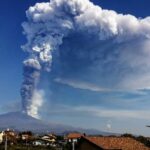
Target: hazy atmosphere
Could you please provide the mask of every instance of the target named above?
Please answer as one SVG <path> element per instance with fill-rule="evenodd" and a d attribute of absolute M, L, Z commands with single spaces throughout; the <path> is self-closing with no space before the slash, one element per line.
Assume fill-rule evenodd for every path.
<path fill-rule="evenodd" d="M 131 0 L 112 0 L 50 0 L 27 0 L 23 1 L 17 0 L 2 0 L 0 7 L 0 16 L 1 20 L 0 27 L 0 66 L 1 70 L 0 77 L 0 113 L 3 114 L 9 112 L 23 112 L 35 118 L 47 121 L 84 128 L 93 129 L 115 133 L 130 133 L 140 135 L 150 136 L 150 128 L 145 127 L 150 124 L 150 17 L 149 0 L 140 1 Z"/>

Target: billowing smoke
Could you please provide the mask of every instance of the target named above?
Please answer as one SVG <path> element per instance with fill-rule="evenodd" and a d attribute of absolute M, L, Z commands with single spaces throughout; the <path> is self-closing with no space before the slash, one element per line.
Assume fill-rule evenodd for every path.
<path fill-rule="evenodd" d="M 45 94 L 43 90 L 34 90 L 30 104 L 30 105 L 28 109 L 28 115 L 30 115 L 36 118 L 40 118 L 39 113 L 38 115 L 39 111 L 38 113 L 39 110 L 38 109 L 42 106 L 43 102 L 43 101 Z"/>
<path fill-rule="evenodd" d="M 80 57 L 85 57 L 90 51 L 90 57 L 88 54 L 89 59 L 95 59 L 98 55 L 99 65 L 99 71 L 104 77 L 106 71 L 112 73 L 112 76 L 117 77 L 118 70 L 122 69 L 124 65 L 124 71 L 128 66 L 129 70 L 125 72 L 131 72 L 132 67 L 136 69 L 143 65 L 147 65 L 149 61 L 148 59 L 150 54 L 147 50 L 147 46 L 143 49 L 144 45 L 149 45 L 150 39 L 150 17 L 139 19 L 131 15 L 118 14 L 114 11 L 104 10 L 100 7 L 95 5 L 88 0 L 51 0 L 50 2 L 42 3 L 38 3 L 34 6 L 29 8 L 26 13 L 28 21 L 23 23 L 24 33 L 27 38 L 27 43 L 22 47 L 27 53 L 28 51 L 29 56 L 24 62 L 24 81 L 21 90 L 22 100 L 23 106 L 23 110 L 32 116 L 32 109 L 34 108 L 35 112 L 33 113 L 38 114 L 38 108 L 42 105 L 36 105 L 33 107 L 34 103 L 34 93 L 37 89 L 37 85 L 40 78 L 40 74 L 43 70 L 47 71 L 51 71 L 52 56 L 54 50 L 58 50 L 63 45 L 64 39 L 76 33 L 82 33 L 82 38 L 86 38 L 89 37 L 90 41 L 85 41 L 82 39 L 82 50 L 75 49 L 74 53 L 80 53 Z M 138 54 L 140 60 L 140 57 L 145 56 L 145 59 L 137 63 L 135 58 L 137 58 L 135 54 Z M 108 68 L 109 64 L 114 64 L 113 69 L 114 73 Z M 110 45 L 114 45 L 118 44 L 117 48 L 111 50 Z M 139 43 L 138 50 L 136 46 L 135 47 L 137 41 Z M 61 49 L 60 51 L 65 51 L 65 49 Z M 103 43 L 108 40 L 107 44 Z M 104 72 L 102 68 L 106 68 Z M 142 71 L 146 74 L 146 70 Z M 131 43 L 132 47 L 129 47 Z M 130 53 L 132 55 L 126 55 Z M 90 45 L 92 45 L 92 50 Z M 96 48 L 93 47 L 94 44 Z M 123 51 L 120 53 L 121 49 Z M 139 79 L 141 77 L 139 74 Z M 122 45 L 126 45 L 123 47 Z M 99 51 L 95 50 L 98 49 Z"/>

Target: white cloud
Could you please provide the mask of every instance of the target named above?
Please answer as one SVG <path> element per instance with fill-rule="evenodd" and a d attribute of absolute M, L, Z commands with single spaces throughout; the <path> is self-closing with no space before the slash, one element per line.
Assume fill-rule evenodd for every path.
<path fill-rule="evenodd" d="M 107 109 L 99 107 L 92 107 L 88 106 L 85 106 L 81 107 L 75 108 L 76 111 L 87 112 L 88 114 L 92 113 L 91 114 L 98 117 L 114 118 L 119 119 L 126 119 L 130 118 L 139 119 L 150 119 L 150 111 L 148 110 L 121 110 L 111 109 Z"/>
<path fill-rule="evenodd" d="M 84 90 L 88 90 L 94 92 L 121 92 L 131 94 L 142 95 L 146 95 L 146 92 L 139 89 L 129 87 L 127 88 L 116 88 L 110 89 L 102 87 L 97 84 L 95 84 L 91 83 L 78 80 L 74 79 L 59 78 L 55 78 L 54 81 L 55 82 L 69 86 L 75 88 Z M 144 89 L 144 86 L 143 87 Z"/>
<path fill-rule="evenodd" d="M 28 107 L 28 112 L 27 110 L 28 115 L 29 115 L 36 118 L 40 118 L 39 114 L 39 110 L 43 104 L 44 99 L 44 95 L 45 95 L 43 90 L 35 90 L 33 94 L 32 100 L 30 105 Z"/>
<path fill-rule="evenodd" d="M 150 111 L 148 110 L 136 110 L 118 109 L 108 109 L 103 107 L 93 106 L 75 106 L 75 107 L 67 105 L 57 105 L 53 107 L 50 108 L 52 109 L 47 110 L 48 113 L 59 114 L 66 114 L 66 113 L 71 115 L 72 114 L 78 115 L 77 114 L 81 116 L 81 115 L 85 115 L 89 117 L 93 117 L 92 116 L 101 118 L 116 119 L 120 120 L 129 119 L 142 119 L 149 120 L 150 118 Z"/>
<path fill-rule="evenodd" d="M 80 89 L 93 91 L 98 92 L 108 92 L 112 91 L 112 90 L 104 88 L 101 87 L 94 84 L 81 81 L 69 79 L 55 78 L 57 79 L 54 79 L 55 82 L 70 86 L 74 88 L 79 88 Z"/>
<path fill-rule="evenodd" d="M 24 61 L 24 65 L 27 66 L 31 67 L 32 68 L 36 68 L 34 69 L 40 70 L 41 68 L 41 67 L 39 63 L 36 59 L 30 59 L 32 58 L 29 59 Z"/>
<path fill-rule="evenodd" d="M 106 126 L 107 130 L 110 131 L 112 127 L 113 126 L 109 123 L 107 123 Z"/>

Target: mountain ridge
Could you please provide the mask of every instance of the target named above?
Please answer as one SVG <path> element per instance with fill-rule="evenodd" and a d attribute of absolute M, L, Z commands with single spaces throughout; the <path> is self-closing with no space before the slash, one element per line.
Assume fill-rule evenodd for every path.
<path fill-rule="evenodd" d="M 1 114 L 0 117 L 0 130 L 6 130 L 7 128 L 16 130 L 21 131 L 25 131 L 29 130 L 33 132 L 44 133 L 45 131 L 45 133 L 49 132 L 53 132 L 57 134 L 61 134 L 69 132 L 80 132 L 88 134 L 111 135 L 114 133 L 105 132 L 94 129 L 85 129 L 77 127 L 76 128 L 68 125 L 59 124 L 55 123 L 46 122 L 42 120 L 34 118 L 24 113 L 20 112 L 8 112 L 10 113 Z"/>

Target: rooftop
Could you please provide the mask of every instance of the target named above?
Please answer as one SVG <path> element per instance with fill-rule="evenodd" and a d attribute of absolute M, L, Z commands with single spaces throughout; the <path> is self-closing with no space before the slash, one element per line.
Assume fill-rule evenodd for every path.
<path fill-rule="evenodd" d="M 150 148 L 147 147 L 143 144 L 139 142 L 134 139 L 127 137 L 82 137 L 85 139 L 92 143 L 93 143 L 98 146 L 106 150 L 115 150 L 113 149 L 118 150 L 116 149 L 121 150 L 150 150 Z"/>
<path fill-rule="evenodd" d="M 67 135 L 67 139 L 73 139 L 82 138 L 80 137 L 85 135 L 84 134 L 78 133 L 70 133 Z"/>

